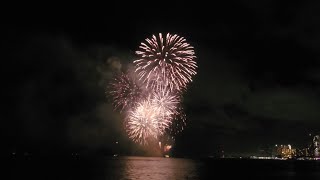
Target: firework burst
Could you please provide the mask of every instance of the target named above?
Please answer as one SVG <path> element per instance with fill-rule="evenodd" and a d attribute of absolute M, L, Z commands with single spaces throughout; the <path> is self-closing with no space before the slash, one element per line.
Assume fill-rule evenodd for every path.
<path fill-rule="evenodd" d="M 171 92 L 168 88 L 160 88 L 159 90 L 152 93 L 151 100 L 152 105 L 156 108 L 157 108 L 157 111 L 164 116 L 168 117 L 172 117 L 173 115 L 178 113 L 177 110 L 177 105 L 179 104 L 180 100 L 179 96 L 175 93 Z"/>
<path fill-rule="evenodd" d="M 158 91 L 156 91 L 151 94 L 153 95 L 150 95 L 148 100 L 150 101 L 153 107 L 158 114 L 158 119 L 159 127 L 162 129 L 166 129 L 170 128 L 174 115 L 178 113 L 177 110 L 177 106 L 180 100 L 178 95 L 169 91 L 167 88 L 162 88 Z"/>
<path fill-rule="evenodd" d="M 154 92 L 141 102 L 139 102 L 137 106 L 133 111 L 129 111 L 126 122 L 126 129 L 128 134 L 130 138 L 137 142 L 141 144 L 147 144 L 147 139 L 156 139 L 164 133 L 166 129 L 170 128 L 171 123 L 172 119 L 178 112 L 176 111 L 179 100 L 178 96 L 176 94 L 172 94 L 166 90 Z"/>
<path fill-rule="evenodd" d="M 182 93 L 187 88 L 187 84 L 192 81 L 192 76 L 196 74 L 197 65 L 195 59 L 196 58 L 193 47 L 185 41 L 186 39 L 175 34 L 168 34 L 163 36 L 160 32 L 158 36 L 154 35 L 150 39 L 148 38 L 141 44 L 136 52 L 138 58 L 133 61 L 134 69 L 128 68 L 128 72 L 116 75 L 109 85 L 107 92 L 112 98 L 115 109 L 121 112 L 125 111 L 125 129 L 130 139 L 142 145 L 146 145 L 150 142 L 162 141 L 172 143 L 175 141 L 174 137 L 183 130 L 186 124 L 186 115 L 181 107 Z"/>
<path fill-rule="evenodd" d="M 142 144 L 148 144 L 148 140 L 153 139 L 157 139 L 158 135 L 162 133 L 163 129 L 162 130 L 159 126 L 159 113 L 158 113 L 150 102 L 151 101 L 144 100 L 143 102 L 139 103 L 135 109 L 130 111 L 129 112 L 127 116 L 126 123 L 126 130 L 128 134 L 129 138 L 130 138 L 135 142 Z"/>
<path fill-rule="evenodd" d="M 134 77 L 124 73 L 119 73 L 121 74 L 116 75 L 109 85 L 109 91 L 107 91 L 112 98 L 114 107 L 121 112 L 125 109 L 127 110 L 128 109 L 135 106 L 135 105 L 139 100 L 140 99 L 142 94 L 142 90 Z"/>
<path fill-rule="evenodd" d="M 168 86 L 172 90 L 181 90 L 186 88 L 187 83 L 192 82 L 192 75 L 196 75 L 196 69 L 197 67 L 195 59 L 196 57 L 192 46 L 186 42 L 186 39 L 175 34 L 176 35 L 167 34 L 164 38 L 160 32 L 158 36 L 153 35 L 151 39 L 147 38 L 139 47 L 140 49 L 136 52 L 138 59 L 133 62 L 136 68 L 139 78 L 142 82 L 146 83 L 147 87 L 151 87 L 152 89 L 156 89 L 160 86 Z"/>

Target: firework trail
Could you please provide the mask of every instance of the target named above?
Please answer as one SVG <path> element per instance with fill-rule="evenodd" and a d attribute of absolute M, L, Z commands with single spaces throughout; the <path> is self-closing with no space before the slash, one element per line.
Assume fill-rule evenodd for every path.
<path fill-rule="evenodd" d="M 112 81 L 110 82 L 107 93 L 112 96 L 113 105 L 115 109 L 120 111 L 121 112 L 135 106 L 141 97 L 142 93 L 142 90 L 138 84 L 138 83 L 134 77 L 135 76 L 133 76 L 129 74 L 121 73 L 116 75 Z"/>
<path fill-rule="evenodd" d="M 139 58 L 133 62 L 135 66 L 139 79 L 152 89 L 156 89 L 160 86 L 168 86 L 171 91 L 175 89 L 179 91 L 186 88 L 187 83 L 192 82 L 192 75 L 196 75 L 196 69 L 197 67 L 195 59 L 196 57 L 192 46 L 186 42 L 186 39 L 175 34 L 176 35 L 167 34 L 164 38 L 160 32 L 158 36 L 153 35 L 151 39 L 147 38 L 139 47 L 139 50 L 135 52 Z"/>

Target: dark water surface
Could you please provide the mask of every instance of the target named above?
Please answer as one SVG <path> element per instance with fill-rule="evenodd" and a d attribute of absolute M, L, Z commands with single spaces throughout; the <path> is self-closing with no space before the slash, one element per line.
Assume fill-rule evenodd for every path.
<path fill-rule="evenodd" d="M 88 179 L 92 180 L 125 179 L 153 179 L 157 180 L 184 179 L 215 179 L 228 178 L 271 179 L 320 179 L 320 161 L 291 161 L 269 160 L 232 159 L 194 159 L 172 158 L 150 157 L 102 157 L 100 158 L 79 158 L 81 159 L 55 158 L 48 159 L 42 158 L 18 159 L 10 159 L 7 163 L 10 170 L 6 172 L 9 177 L 4 179 L 52 179 L 59 180 L 57 179 L 69 180 L 73 179 L 77 180 Z"/>

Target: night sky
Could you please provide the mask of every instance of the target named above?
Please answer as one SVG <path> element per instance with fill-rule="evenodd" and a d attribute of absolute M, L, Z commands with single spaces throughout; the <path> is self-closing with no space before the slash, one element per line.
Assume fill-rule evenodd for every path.
<path fill-rule="evenodd" d="M 176 137 L 175 153 L 182 156 L 209 155 L 222 148 L 229 154 L 248 154 L 257 152 L 259 149 L 276 144 L 290 144 L 296 147 L 305 147 L 309 142 L 309 133 L 316 134 L 320 131 L 320 31 L 319 3 L 305 1 L 294 3 L 290 2 L 242 0 L 222 3 L 203 4 L 197 3 L 188 4 L 174 3 L 155 5 L 136 4 L 126 8 L 119 4 L 107 4 L 104 11 L 80 10 L 73 12 L 49 11 L 43 10 L 11 15 L 3 21 L 1 40 L 4 45 L 1 61 L 1 122 L 1 145 L 4 151 L 30 151 L 35 153 L 80 151 L 85 152 L 101 152 L 131 154 L 139 152 L 139 147 L 130 141 L 123 130 L 122 117 L 119 113 L 114 111 L 110 101 L 105 94 L 105 89 L 113 73 L 124 69 L 135 57 L 134 53 L 141 41 L 155 33 L 166 32 L 176 33 L 186 38 L 189 43 L 194 46 L 197 57 L 198 72 L 184 97 L 183 106 L 186 112 L 188 123 L 186 129 Z"/>

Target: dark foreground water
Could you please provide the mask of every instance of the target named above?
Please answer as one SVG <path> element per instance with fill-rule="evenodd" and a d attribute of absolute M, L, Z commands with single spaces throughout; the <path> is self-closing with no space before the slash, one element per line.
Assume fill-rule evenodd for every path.
<path fill-rule="evenodd" d="M 90 180 L 127 179 L 152 179 L 159 180 L 182 179 L 209 179 L 234 178 L 239 179 L 243 178 L 248 179 L 313 179 L 315 180 L 320 179 L 320 161 L 294 161 L 235 159 L 194 159 L 172 158 L 150 157 L 123 157 L 109 158 L 103 157 L 101 158 L 82 158 L 78 159 L 58 158 L 47 159 L 43 158 L 17 159 L 8 160 L 7 165 L 10 169 L 5 173 L 10 177 L 2 179 L 15 179 L 19 180 L 30 179 L 52 179 L 57 180 L 61 179 L 66 180 L 79 180 L 86 179 Z"/>

